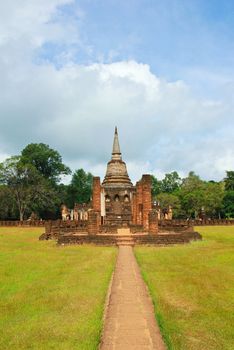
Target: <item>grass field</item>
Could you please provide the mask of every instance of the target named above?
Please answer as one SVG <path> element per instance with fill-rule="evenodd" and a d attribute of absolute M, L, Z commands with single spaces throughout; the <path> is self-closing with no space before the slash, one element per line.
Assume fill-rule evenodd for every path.
<path fill-rule="evenodd" d="M 0 345 L 0 349 L 18 349 L 33 349 L 37 350 L 58 349 L 86 349 L 91 350 L 97 348 L 100 338 L 104 301 L 113 269 L 117 250 L 113 248 L 105 248 L 90 246 L 83 246 L 57 247 L 54 241 L 38 241 L 39 235 L 44 229 L 26 228 L 0 228 Z"/>
<path fill-rule="evenodd" d="M 169 349 L 178 350 L 234 350 L 234 227 L 217 227 L 199 227 L 195 228 L 203 235 L 203 242 L 194 242 L 188 245 L 161 248 L 143 247 L 135 247 L 135 253 L 144 278 L 149 287 L 156 309 L 156 316 Z"/>

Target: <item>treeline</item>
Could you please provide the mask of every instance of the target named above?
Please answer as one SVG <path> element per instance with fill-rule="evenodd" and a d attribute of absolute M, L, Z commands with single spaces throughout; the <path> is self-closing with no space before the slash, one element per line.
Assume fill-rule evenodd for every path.
<path fill-rule="evenodd" d="M 61 204 L 66 204 L 68 208 L 73 208 L 75 203 L 88 203 L 91 197 L 92 187 L 92 174 L 86 172 L 82 169 L 75 170 L 72 175 L 69 167 L 63 164 L 61 155 L 57 151 L 42 143 L 32 143 L 25 147 L 22 151 L 20 155 L 11 157 L 0 164 L 0 220 L 28 219 L 31 215 L 34 218 L 55 219 L 60 217 L 60 212 Z M 227 171 L 226 176 L 223 180 L 219 182 L 202 180 L 199 176 L 192 172 L 185 178 L 181 179 L 176 171 L 165 175 L 164 179 L 159 180 L 154 176 L 152 176 L 152 193 L 154 201 L 160 204 L 162 211 L 167 211 L 170 205 L 173 210 L 173 218 L 197 218 L 201 217 L 212 218 L 234 218 L 234 171 Z M 63 176 L 71 174 L 71 179 L 70 183 L 66 185 L 62 183 Z"/>
<path fill-rule="evenodd" d="M 31 218 L 55 219 L 60 217 L 60 210 L 61 204 L 66 204 L 69 208 L 73 208 L 75 203 L 81 203 L 88 202 L 91 196 L 92 180 L 92 174 L 86 173 L 83 169 L 79 169 L 73 172 L 70 183 L 67 185 L 61 183 L 63 176 L 71 174 L 70 168 L 63 163 L 61 155 L 55 150 L 42 143 L 32 143 L 25 147 L 22 151 L 20 155 L 11 157 L 0 164 L 0 219 L 9 220 L 19 219 L 21 220 Z"/>
<path fill-rule="evenodd" d="M 205 181 L 193 172 L 190 172 L 186 178 L 181 179 L 176 171 L 165 175 L 164 180 L 158 180 L 156 177 L 152 176 L 153 185 L 152 192 L 154 200 L 158 202 L 163 211 L 167 210 L 170 205 L 173 209 L 173 218 L 234 218 L 234 171 L 227 171 L 226 176 L 221 182 L 209 181 Z"/>

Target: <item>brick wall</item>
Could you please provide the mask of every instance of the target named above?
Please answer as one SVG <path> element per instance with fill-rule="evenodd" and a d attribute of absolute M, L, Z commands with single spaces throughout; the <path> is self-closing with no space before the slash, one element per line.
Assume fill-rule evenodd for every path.
<path fill-rule="evenodd" d="M 158 232 L 158 215 L 156 210 L 151 210 L 149 214 L 149 233 L 152 234 L 157 234 Z"/>
<path fill-rule="evenodd" d="M 140 181 L 138 181 L 136 185 L 136 224 L 141 225 L 142 225 L 142 193 L 142 182 Z"/>
<path fill-rule="evenodd" d="M 142 217 L 143 221 L 143 226 L 144 230 L 148 230 L 149 228 L 149 214 L 152 208 L 151 189 L 152 182 L 151 177 L 151 175 L 143 175 L 142 178 L 141 183 L 142 181 L 142 195 L 143 213 Z"/>
<path fill-rule="evenodd" d="M 136 196 L 136 192 L 134 192 L 136 191 L 132 192 L 132 222 L 133 224 L 137 224 L 137 205 Z"/>
<path fill-rule="evenodd" d="M 191 232 L 189 233 L 180 234 L 158 235 L 152 235 L 154 234 L 146 235 L 133 235 L 132 240 L 134 244 L 147 245 L 153 245 L 162 246 L 178 244 L 183 244 L 188 243 L 193 240 L 201 240 L 202 236 L 196 232 Z M 109 246 L 118 245 L 118 236 L 114 235 L 105 236 L 103 235 L 95 235 L 77 236 L 70 235 L 66 236 L 60 236 L 58 239 L 58 244 L 93 244 L 98 245 Z"/>
<path fill-rule="evenodd" d="M 171 220 L 159 220 L 159 227 L 163 227 L 161 228 L 167 227 L 192 226 L 196 226 L 223 225 L 234 225 L 234 220 L 224 219 L 213 219 L 199 220 L 195 220 L 189 219 L 191 220 L 178 219 L 175 219 Z"/>
<path fill-rule="evenodd" d="M 151 177 L 151 175 L 143 175 L 141 180 L 136 183 L 136 190 L 135 194 L 133 198 L 133 224 L 138 225 L 143 225 L 144 230 L 148 231 L 149 227 L 149 214 L 152 208 L 151 187 L 152 182 Z"/>
<path fill-rule="evenodd" d="M 95 212 L 94 210 L 90 210 L 92 211 L 89 211 L 88 226 L 88 234 L 93 235 L 95 235 L 99 233 L 100 217 L 100 212 Z"/>
<path fill-rule="evenodd" d="M 16 226 L 29 227 L 33 226 L 34 227 L 41 227 L 45 226 L 46 221 L 44 220 L 30 220 L 19 221 L 1 220 L 0 222 L 0 226 L 8 227 L 9 226 Z"/>
<path fill-rule="evenodd" d="M 101 188 L 100 177 L 93 177 L 93 194 L 92 198 L 93 206 L 93 210 L 96 212 L 101 212 Z"/>

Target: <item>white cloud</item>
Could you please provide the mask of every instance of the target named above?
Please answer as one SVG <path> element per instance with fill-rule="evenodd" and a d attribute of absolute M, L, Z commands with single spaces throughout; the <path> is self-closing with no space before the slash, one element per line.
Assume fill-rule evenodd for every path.
<path fill-rule="evenodd" d="M 78 29 L 74 25 L 64 27 L 61 18 L 57 21 L 50 20 L 56 15 L 57 6 L 73 2 L 69 0 L 39 1 L 28 1 L 24 0 L 20 11 L 14 0 L 0 6 L 0 12 L 4 11 L 6 22 L 0 24 L 0 77 L 0 145 L 2 154 L 18 154 L 24 146 L 31 142 L 44 142 L 57 149 L 63 156 L 65 161 L 74 168 L 83 167 L 97 175 L 104 175 L 106 162 L 110 159 L 114 126 L 119 126 L 120 141 L 124 159 L 127 163 L 131 177 L 135 180 L 143 173 L 153 172 L 160 178 L 164 172 L 176 170 L 183 174 L 193 169 L 205 178 L 222 178 L 226 169 L 234 164 L 233 135 L 233 125 L 229 125 L 234 111 L 231 95 L 232 86 L 226 88 L 227 93 L 218 99 L 196 97 L 188 85 L 182 81 L 168 82 L 152 73 L 149 66 L 132 60 L 106 64 L 93 63 L 89 65 L 67 64 L 58 69 L 51 63 L 34 64 L 32 58 L 37 47 L 51 40 L 59 41 L 74 40 L 79 41 Z"/>
<path fill-rule="evenodd" d="M 147 163 L 147 171 L 157 168 L 159 172 L 172 170 L 187 171 L 194 169 L 204 176 L 222 176 L 225 169 L 220 165 L 223 154 L 220 150 L 220 139 L 229 151 L 229 159 L 233 156 L 232 149 L 232 142 L 229 125 L 225 126 L 226 114 L 229 108 L 228 119 L 232 113 L 232 107 L 225 101 L 208 101 L 195 98 L 185 84 L 181 82 L 167 82 L 160 79 L 151 73 L 148 66 L 132 61 L 109 64 L 96 64 L 88 66 L 75 65 L 67 66 L 59 70 L 50 65 L 39 66 L 15 67 L 13 72 L 5 69 L 5 85 L 1 92 L 3 99 L 0 107 L 1 115 L 6 115 L 6 119 L 1 118 L 1 147 L 5 146 L 7 151 L 20 148 L 29 142 L 38 141 L 47 142 L 60 151 L 68 161 L 77 162 L 77 167 L 85 161 L 95 167 L 109 159 L 114 125 L 119 125 L 121 144 L 123 148 L 124 158 L 135 163 Z M 221 135 L 217 135 L 219 128 Z M 145 171 L 140 164 L 141 171 Z M 213 170 L 209 167 L 212 163 Z"/>
<path fill-rule="evenodd" d="M 73 0 L 49 0 L 51 1 L 43 0 L 20 0 L 20 7 L 17 0 L 8 0 L 0 3 L 1 20 L 0 25 L 1 38 L 0 43 L 9 42 L 7 41 L 21 39 L 22 37 L 27 38 L 31 38 L 31 43 L 37 44 L 37 39 L 40 46 L 41 40 L 43 41 L 54 34 L 54 28 L 59 28 L 58 23 L 51 23 L 52 16 L 56 14 L 58 6 L 65 5 L 73 2 Z M 52 30 L 52 34 L 50 34 L 48 29 Z M 58 31 L 56 34 L 56 38 L 58 38 Z"/>
<path fill-rule="evenodd" d="M 74 0 L 21 0 L 20 3 L 16 0 L 0 1 L 0 49 L 2 61 L 14 65 L 19 64 L 19 61 L 24 62 L 29 64 L 32 60 L 38 60 L 37 54 L 43 49 L 43 45 L 59 45 L 61 48 L 57 56 L 67 61 L 71 58 L 67 50 L 71 45 L 81 45 L 79 34 L 78 23 L 83 17 L 82 12 L 78 10 Z M 64 11 L 61 10 L 61 6 L 74 5 L 74 17 L 67 19 Z"/>

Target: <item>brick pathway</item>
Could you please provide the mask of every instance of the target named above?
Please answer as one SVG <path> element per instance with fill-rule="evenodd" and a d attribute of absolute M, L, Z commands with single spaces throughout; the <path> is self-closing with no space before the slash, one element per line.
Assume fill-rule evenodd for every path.
<path fill-rule="evenodd" d="M 165 350 L 166 348 L 162 340 L 160 332 L 154 316 L 154 312 L 152 303 L 141 275 L 133 253 L 132 247 L 128 246 L 120 246 L 115 270 L 113 280 L 109 302 L 106 313 L 103 335 L 100 350 L 151 350 L 155 349 L 160 350 Z"/>

